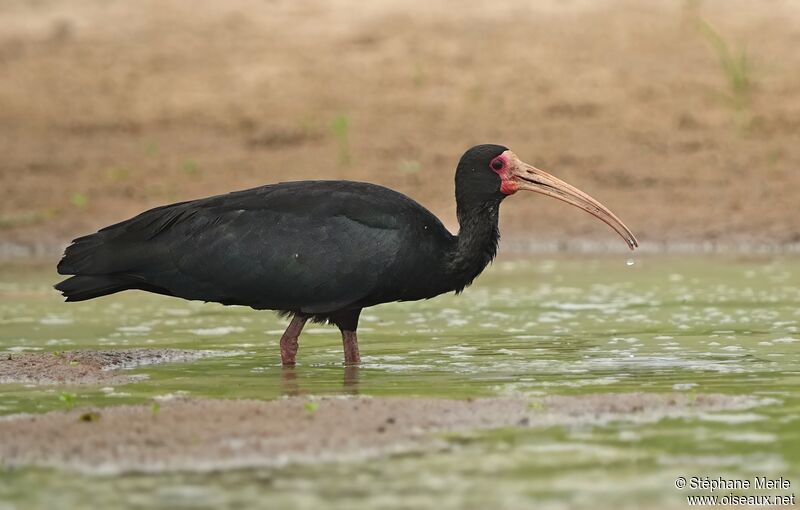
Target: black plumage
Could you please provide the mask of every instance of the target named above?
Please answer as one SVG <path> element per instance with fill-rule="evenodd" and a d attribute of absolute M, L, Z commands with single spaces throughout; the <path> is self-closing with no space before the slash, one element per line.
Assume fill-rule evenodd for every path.
<path fill-rule="evenodd" d="M 156 208 L 87 236 L 75 239 L 58 265 L 59 274 L 74 275 L 55 286 L 70 301 L 81 301 L 133 288 L 188 299 L 274 310 L 296 317 L 292 324 L 300 327 L 294 336 L 288 329 L 281 344 L 295 342 L 306 319 L 333 322 L 354 341 L 360 309 L 380 303 L 428 298 L 450 291 L 460 291 L 470 284 L 494 257 L 497 249 L 499 204 L 509 194 L 500 190 L 504 177 L 489 166 L 495 158 L 511 152 L 499 145 L 474 146 L 461 158 L 456 173 L 457 214 L 461 229 L 454 237 L 432 213 L 407 196 L 378 185 L 347 181 L 309 181 L 280 183 Z M 294 363 L 293 353 L 284 354 L 284 363 Z M 357 346 L 354 355 L 347 361 L 358 361 Z"/>

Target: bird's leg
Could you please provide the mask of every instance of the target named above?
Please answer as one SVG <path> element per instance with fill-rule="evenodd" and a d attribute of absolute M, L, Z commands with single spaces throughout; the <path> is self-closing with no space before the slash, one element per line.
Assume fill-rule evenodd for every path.
<path fill-rule="evenodd" d="M 295 314 L 281 338 L 280 343 L 281 356 L 282 364 L 286 366 L 291 366 L 295 365 L 295 359 L 298 348 L 298 338 L 308 318 L 299 314 Z"/>
<path fill-rule="evenodd" d="M 356 329 L 357 331 L 358 322 L 361 309 L 350 310 L 339 312 L 332 316 L 331 321 L 335 323 L 340 329 L 342 336 L 344 355 L 344 361 L 346 365 L 358 364 L 360 361 Z"/>

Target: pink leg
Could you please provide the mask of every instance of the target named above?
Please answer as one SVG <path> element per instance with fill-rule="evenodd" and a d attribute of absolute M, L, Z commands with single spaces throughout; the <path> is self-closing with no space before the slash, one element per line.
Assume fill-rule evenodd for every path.
<path fill-rule="evenodd" d="M 288 326 L 281 338 L 280 343 L 282 365 L 291 366 L 295 365 L 295 360 L 298 349 L 298 338 L 308 318 L 299 315 L 295 315 Z"/>
<path fill-rule="evenodd" d="M 356 331 L 352 331 L 342 330 L 342 336 L 345 365 L 351 365 L 360 363 L 360 358 Z"/>

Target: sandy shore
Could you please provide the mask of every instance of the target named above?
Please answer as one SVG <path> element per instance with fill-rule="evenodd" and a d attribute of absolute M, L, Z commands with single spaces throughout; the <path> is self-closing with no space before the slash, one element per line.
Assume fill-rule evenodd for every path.
<path fill-rule="evenodd" d="M 759 400 L 742 396 L 633 393 L 580 396 L 552 396 L 534 400 L 520 399 L 486 399 L 464 400 L 346 397 L 313 399 L 296 397 L 272 401 L 178 399 L 150 405 L 122 406 L 13 416 L 0 420 L 0 461 L 5 468 L 29 465 L 49 466 L 92 473 L 200 471 L 364 458 L 406 451 L 425 451 L 449 446 L 437 433 L 490 429 L 502 427 L 528 427 L 594 425 L 615 421 L 650 422 L 668 418 L 696 416 L 706 412 L 747 409 L 760 404 Z"/>

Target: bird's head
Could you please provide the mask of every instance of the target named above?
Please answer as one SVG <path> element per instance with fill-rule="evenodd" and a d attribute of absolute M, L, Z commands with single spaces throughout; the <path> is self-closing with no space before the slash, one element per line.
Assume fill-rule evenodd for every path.
<path fill-rule="evenodd" d="M 632 250 L 639 245 L 634 235 L 622 221 L 604 205 L 581 190 L 555 177 L 520 160 L 515 153 L 503 146 L 490 144 L 474 146 L 463 155 L 458 165 L 456 175 L 456 193 L 458 204 L 497 202 L 519 191 L 532 191 L 556 198 L 575 206 L 591 214 L 607 224 L 623 238 Z"/>

